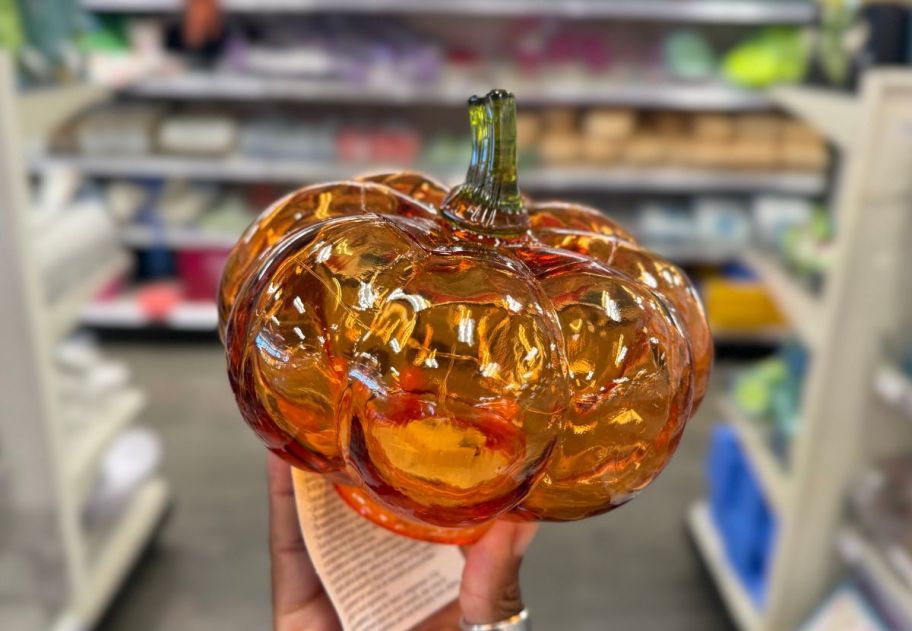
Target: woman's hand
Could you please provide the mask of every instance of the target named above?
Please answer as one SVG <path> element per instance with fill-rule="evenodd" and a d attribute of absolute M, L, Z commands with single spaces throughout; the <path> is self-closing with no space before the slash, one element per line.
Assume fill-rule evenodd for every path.
<path fill-rule="evenodd" d="M 275 631 L 336 631 L 341 629 L 339 619 L 312 564 L 301 535 L 296 512 L 290 467 L 271 453 L 268 458 L 268 474 L 270 521 L 270 545 L 274 624 Z M 469 623 L 490 623 L 509 618 L 523 609 L 519 583 L 519 569 L 524 554 L 535 534 L 538 525 L 531 523 L 516 523 L 499 521 L 476 544 L 462 548 L 466 558 L 458 600 L 433 615 L 416 628 L 422 630 L 458 629 L 460 615 Z"/>

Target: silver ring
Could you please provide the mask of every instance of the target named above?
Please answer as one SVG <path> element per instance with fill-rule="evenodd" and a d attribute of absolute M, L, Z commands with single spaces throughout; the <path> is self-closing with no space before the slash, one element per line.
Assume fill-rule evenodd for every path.
<path fill-rule="evenodd" d="M 506 619 L 494 623 L 476 624 L 467 623 L 464 619 L 460 619 L 460 627 L 461 631 L 531 631 L 531 625 L 529 621 L 529 617 L 528 610 L 524 608 L 522 611 Z"/>

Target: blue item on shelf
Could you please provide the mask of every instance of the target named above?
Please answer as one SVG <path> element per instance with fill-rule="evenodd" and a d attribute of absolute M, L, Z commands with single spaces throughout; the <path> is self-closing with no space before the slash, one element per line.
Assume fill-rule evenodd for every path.
<path fill-rule="evenodd" d="M 766 577 L 772 554 L 777 528 L 776 517 L 763 494 L 752 465 L 747 458 L 738 436 L 731 426 L 722 423 L 713 430 L 707 462 L 710 513 L 722 540 L 726 554 L 732 566 L 757 605 L 762 607 L 766 597 Z"/>

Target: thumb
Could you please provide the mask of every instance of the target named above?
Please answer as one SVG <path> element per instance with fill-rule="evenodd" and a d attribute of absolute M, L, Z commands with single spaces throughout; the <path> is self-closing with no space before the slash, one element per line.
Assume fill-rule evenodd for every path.
<path fill-rule="evenodd" d="M 531 522 L 521 523 L 497 521 L 478 542 L 467 549 L 466 560 L 461 583 L 459 600 L 463 618 L 470 624 L 483 624 L 501 621 L 519 613 L 523 608 L 519 582 L 519 571 L 522 559 L 537 530 L 537 524 Z"/>

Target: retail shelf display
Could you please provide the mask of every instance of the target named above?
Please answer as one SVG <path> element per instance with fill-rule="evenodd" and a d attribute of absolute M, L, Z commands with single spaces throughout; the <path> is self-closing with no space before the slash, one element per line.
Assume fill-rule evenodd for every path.
<path fill-rule="evenodd" d="M 893 365 L 885 363 L 876 371 L 874 378 L 874 389 L 884 401 L 898 409 L 908 417 L 912 419 L 912 381 L 908 376 Z"/>
<path fill-rule="evenodd" d="M 144 395 L 132 387 L 113 392 L 104 404 L 90 406 L 91 413 L 80 419 L 63 398 L 56 349 L 63 336 L 78 324 L 83 305 L 127 264 L 127 256 L 113 247 L 108 262 L 90 270 L 80 283 L 59 291 L 57 299 L 49 305 L 39 232 L 35 230 L 29 194 L 27 165 L 23 161 L 28 134 L 50 132 L 45 119 L 65 120 L 98 95 L 95 90 L 69 86 L 38 90 L 22 95 L 18 92 L 15 67 L 8 51 L 0 51 L 0 182 L 0 281 L 5 297 L 0 303 L 0 346 L 9 357 L 15 358 L 15 370 L 5 372 L 0 382 L 0 446 L 4 461 L 4 518 L 12 523 L 11 533 L 21 528 L 42 538 L 34 544 L 41 547 L 41 588 L 30 594 L 27 587 L 18 599 L 57 621 L 50 627 L 59 631 L 94 628 L 122 584 L 127 573 L 153 535 L 170 499 L 165 481 L 154 475 L 125 500 L 127 507 L 111 529 L 92 533 L 83 524 L 85 501 L 108 447 L 135 418 L 144 403 Z M 9 603 L 0 602 L 0 620 Z"/>
<path fill-rule="evenodd" d="M 881 598 L 885 599 L 891 610 L 903 620 L 903 628 L 912 627 L 912 589 L 890 566 L 882 551 L 860 531 L 852 526 L 845 526 L 839 532 L 837 544 L 840 555 L 849 566 L 859 571 Z"/>
<path fill-rule="evenodd" d="M 574 0 L 563 2 L 554 2 L 547 0 L 438 0 L 431 2 L 411 0 L 223 0 L 225 11 L 240 13 L 255 12 L 278 12 L 315 13 L 320 12 L 389 13 L 433 15 L 478 15 L 516 17 L 534 15 L 584 19 L 589 18 L 608 18 L 708 23 L 747 24 L 803 24 L 812 21 L 817 13 L 813 3 L 807 0 L 780 0 L 768 2 L 757 0 L 692 0 L 684 2 L 677 0 Z M 98 12 L 172 12 L 182 10 L 182 0 L 82 0 L 83 7 Z"/>
<path fill-rule="evenodd" d="M 819 604 L 819 598 L 839 576 L 838 547 L 908 614 L 912 601 L 877 549 L 860 535 L 844 534 L 844 509 L 850 486 L 866 465 L 911 444 L 898 445 L 899 435 L 886 446 L 869 436 L 878 432 L 871 424 L 882 422 L 872 410 L 872 367 L 877 374 L 874 386 L 887 400 L 905 402 L 907 384 L 890 369 L 875 370 L 884 363 L 883 339 L 893 339 L 909 319 L 894 293 L 907 274 L 909 236 L 912 232 L 907 196 L 891 194 L 908 183 L 902 175 L 912 169 L 912 152 L 901 130 L 912 129 L 912 71 L 880 69 L 867 71 L 857 97 L 845 97 L 803 88 L 775 89 L 771 96 L 825 134 L 842 153 L 834 184 L 833 211 L 837 227 L 832 245 L 834 253 L 820 295 L 810 292 L 783 268 L 773 256 L 749 250 L 743 260 L 755 270 L 810 351 L 801 393 L 801 426 L 789 445 L 787 474 L 780 472 L 762 438 L 733 414 L 729 414 L 765 486 L 777 500 L 777 526 L 774 547 L 766 572 L 766 596 L 762 610 L 754 617 L 744 615 L 744 605 L 731 595 L 731 580 L 718 570 L 712 571 L 732 615 L 742 630 L 776 631 L 800 628 Z M 719 566 L 719 558 L 703 545 L 700 549 L 710 568 Z"/>
<path fill-rule="evenodd" d="M 714 524 L 706 500 L 700 500 L 691 506 L 687 518 L 688 527 L 696 545 L 710 572 L 728 609 L 740 631 L 756 631 L 762 628 L 762 621 L 760 612 L 729 561 L 724 548 L 724 544 Z"/>
<path fill-rule="evenodd" d="M 820 195 L 825 189 L 825 181 L 822 175 L 790 172 L 752 172 L 679 168 L 587 167 L 526 168 L 521 175 L 521 185 L 526 189 L 556 192 L 577 191 L 600 192 L 714 193 L 739 193 L 770 192 L 799 195 Z M 65 156 L 35 156 L 31 163 L 34 173 L 57 166 L 68 166 L 90 176 L 117 178 L 143 177 L 150 178 L 180 178 L 245 183 L 266 182 L 300 184 L 348 178 L 363 173 L 401 170 L 403 165 L 381 165 L 335 164 L 270 160 L 236 156 L 218 159 L 188 158 L 168 156 L 119 157 Z M 449 183 L 459 181 L 465 174 L 460 170 L 427 168 Z"/>
<path fill-rule="evenodd" d="M 729 398 L 722 400 L 720 409 L 726 421 L 730 423 L 735 430 L 748 459 L 752 465 L 766 499 L 774 509 L 780 510 L 785 506 L 789 491 L 789 477 L 783 463 L 777 458 L 757 422 L 746 417 Z"/>
<path fill-rule="evenodd" d="M 820 322 L 821 310 L 820 299 L 803 286 L 778 263 L 773 255 L 751 249 L 743 254 L 743 260 L 763 281 L 771 293 L 776 303 L 790 321 L 802 340 L 812 349 L 820 344 Z"/>
<path fill-rule="evenodd" d="M 860 101 L 855 97 L 832 90 L 790 86 L 783 86 L 772 89 L 771 94 L 776 103 L 811 123 L 822 134 L 841 149 L 848 150 L 859 137 L 862 122 Z"/>
<path fill-rule="evenodd" d="M 240 235 L 204 232 L 188 228 L 169 228 L 161 229 L 148 226 L 133 225 L 123 227 L 121 231 L 122 240 L 125 245 L 135 248 L 145 248 L 162 246 L 175 249 L 194 248 L 229 248 L 233 247 Z"/>
<path fill-rule="evenodd" d="M 767 327 L 759 329 L 749 329 L 745 330 L 729 329 L 721 329 L 717 328 L 713 330 L 713 337 L 717 344 L 726 344 L 737 345 L 742 344 L 768 346 L 772 347 L 781 345 L 788 337 L 789 330 L 778 327 Z"/>
<path fill-rule="evenodd" d="M 193 332 L 214 332 L 217 327 L 217 308 L 214 302 L 186 302 L 175 306 L 165 316 L 157 318 L 150 316 L 136 300 L 126 297 L 89 304 L 82 312 L 82 323 L 87 326 L 106 329 L 143 329 L 153 327 Z"/>
<path fill-rule="evenodd" d="M 192 100 L 203 99 L 296 101 L 325 103 L 331 102 L 401 105 L 435 105 L 464 106 L 467 94 L 482 93 L 488 88 L 477 82 L 460 80 L 417 85 L 360 84 L 348 82 L 260 76 L 237 73 L 195 71 L 182 74 L 171 74 L 147 77 L 126 88 L 126 92 L 135 96 Z M 765 94 L 716 82 L 642 82 L 622 80 L 586 83 L 559 81 L 529 81 L 517 84 L 515 79 L 506 77 L 492 82 L 521 95 L 524 105 L 618 106 L 683 110 L 747 111 L 770 109 L 774 104 Z"/>
<path fill-rule="evenodd" d="M 67 473 L 66 477 L 70 484 L 71 493 L 78 498 L 85 498 L 90 490 L 98 470 L 98 464 L 115 438 L 129 425 L 133 422 L 145 404 L 146 398 L 142 392 L 136 389 L 127 389 L 112 396 L 110 400 L 99 407 L 99 413 L 72 430 L 73 435 L 67 442 L 73 446 L 68 454 Z"/>
<path fill-rule="evenodd" d="M 74 594 L 72 602 L 58 618 L 52 631 L 68 631 L 92 628 L 102 616 L 111 594 L 117 591 L 138 559 L 163 519 L 170 501 L 170 494 L 168 484 L 160 477 L 152 477 L 135 491 L 120 517 L 111 529 L 98 536 L 97 553 L 93 558 L 82 586 Z"/>
<path fill-rule="evenodd" d="M 128 268 L 128 260 L 125 254 L 109 261 L 87 277 L 84 281 L 56 300 L 50 307 L 48 318 L 53 339 L 61 339 L 80 323 L 81 310 L 85 304 L 107 284 Z"/>

